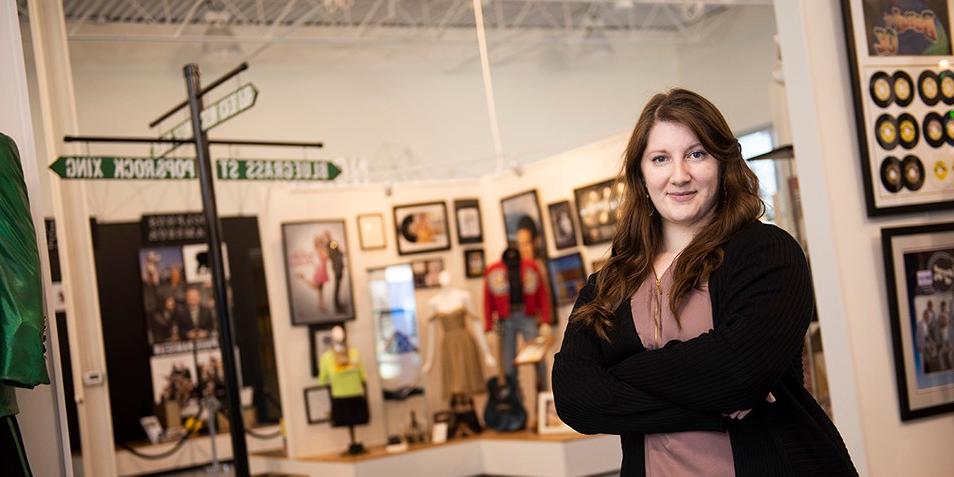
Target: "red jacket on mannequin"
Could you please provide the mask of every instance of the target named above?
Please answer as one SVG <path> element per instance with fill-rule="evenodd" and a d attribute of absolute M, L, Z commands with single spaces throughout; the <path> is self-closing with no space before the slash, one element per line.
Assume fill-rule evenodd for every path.
<path fill-rule="evenodd" d="M 484 289 L 484 306 L 485 332 L 489 332 L 493 327 L 495 313 L 497 321 L 510 317 L 510 288 L 507 265 L 502 261 L 498 261 L 487 268 L 485 272 Z M 538 266 L 532 260 L 521 260 L 520 267 L 521 281 L 523 285 L 524 305 L 526 314 L 530 316 L 536 316 L 539 322 L 550 324 L 550 298 L 542 273 Z"/>

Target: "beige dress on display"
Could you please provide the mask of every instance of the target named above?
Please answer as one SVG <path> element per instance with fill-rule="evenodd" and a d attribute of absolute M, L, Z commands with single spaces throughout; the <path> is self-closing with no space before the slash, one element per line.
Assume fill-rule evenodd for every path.
<path fill-rule="evenodd" d="M 464 307 L 450 312 L 436 312 L 433 318 L 439 322 L 444 332 L 441 349 L 443 397 L 446 399 L 455 394 L 465 394 L 470 395 L 482 393 L 484 389 L 484 376 L 477 345 L 474 338 L 468 330 L 468 312 Z"/>

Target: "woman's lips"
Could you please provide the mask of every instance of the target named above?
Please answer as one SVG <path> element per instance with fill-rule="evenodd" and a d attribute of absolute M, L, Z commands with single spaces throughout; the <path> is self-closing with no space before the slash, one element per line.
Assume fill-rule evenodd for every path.
<path fill-rule="evenodd" d="M 695 190 L 688 192 L 671 192 L 667 194 L 672 199 L 677 202 L 686 202 L 692 199 L 696 194 Z"/>

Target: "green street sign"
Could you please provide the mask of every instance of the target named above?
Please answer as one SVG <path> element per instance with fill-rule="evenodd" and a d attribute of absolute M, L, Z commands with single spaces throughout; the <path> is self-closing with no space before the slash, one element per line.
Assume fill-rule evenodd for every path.
<path fill-rule="evenodd" d="M 233 92 L 203 109 L 200 116 L 203 130 L 207 131 L 233 117 L 251 108 L 256 102 L 258 91 L 252 83 L 246 83 Z M 190 120 L 184 120 L 171 129 L 164 132 L 160 135 L 160 139 L 192 139 L 192 125 Z M 151 153 L 153 157 L 160 158 L 179 147 L 182 144 L 162 143 L 154 143 L 151 147 Z"/>
<path fill-rule="evenodd" d="M 222 180 L 305 181 L 331 181 L 338 177 L 343 171 L 335 164 L 328 161 L 265 159 L 219 159 L 217 163 L 217 178 Z"/>
<path fill-rule="evenodd" d="M 188 158 L 174 158 L 166 159 L 158 158 L 97 156 L 61 156 L 48 167 L 62 179 L 111 180 L 183 180 L 196 178 L 196 163 L 194 159 Z"/>

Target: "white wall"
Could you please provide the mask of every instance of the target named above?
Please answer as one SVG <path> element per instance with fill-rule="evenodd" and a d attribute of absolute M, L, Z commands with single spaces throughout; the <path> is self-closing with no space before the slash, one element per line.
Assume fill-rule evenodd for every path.
<path fill-rule="evenodd" d="M 739 133 L 771 125 L 771 120 L 768 84 L 776 56 L 776 48 L 772 38 L 777 33 L 773 6 L 763 5 L 740 8 L 713 31 L 711 41 L 701 48 L 697 45 L 679 46 L 679 72 L 682 86 L 702 94 L 720 108 L 734 132 Z"/>
<path fill-rule="evenodd" d="M 866 217 L 846 47 L 838 2 L 778 2 L 776 6 L 792 123 L 810 251 L 836 421 L 863 476 L 954 476 L 954 415 L 946 414 L 904 423 L 900 421 L 880 234 L 883 227 L 945 222 L 954 219 L 953 213 L 927 213 L 872 219 Z"/>

